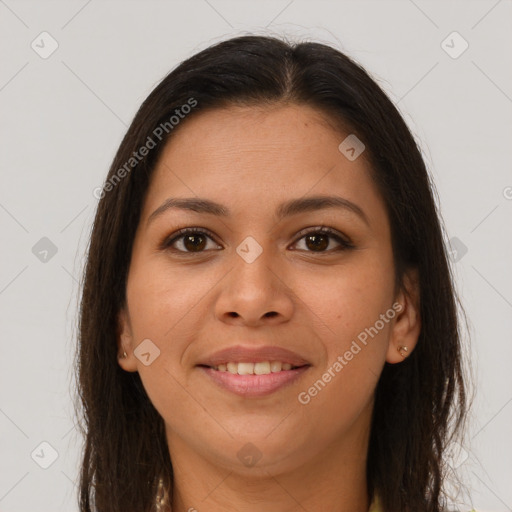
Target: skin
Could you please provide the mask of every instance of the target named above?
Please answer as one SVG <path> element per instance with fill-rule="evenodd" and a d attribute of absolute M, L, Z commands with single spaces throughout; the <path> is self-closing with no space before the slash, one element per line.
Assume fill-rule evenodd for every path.
<path fill-rule="evenodd" d="M 172 502 L 173 511 L 259 511 L 335 510 L 341 512 L 368 512 L 365 469 L 374 391 L 385 362 L 399 364 L 403 359 L 397 348 L 406 345 L 410 356 L 420 332 L 417 274 L 411 269 L 405 277 L 406 289 L 395 293 L 390 227 L 383 200 L 370 177 L 364 155 L 351 162 L 337 149 L 344 138 L 320 113 L 306 106 L 289 104 L 263 108 L 231 107 L 202 113 L 185 121 L 166 146 L 152 177 L 135 238 L 127 284 L 127 308 L 120 312 L 119 351 L 129 354 L 118 362 L 125 371 L 138 371 L 149 397 L 164 420 L 175 478 Z M 292 349 L 312 365 L 298 380 L 263 398 L 244 398 L 217 387 L 196 365 L 213 351 L 237 344 L 249 346 L 276 345 Z M 299 403 L 298 394 L 309 389 L 365 329 L 373 325 L 397 301 L 402 308 L 307 405 Z M 323 194 L 337 195 L 356 203 L 367 215 L 368 225 L 357 215 L 346 210 L 331 208 L 296 214 L 277 222 L 274 210 L 285 200 Z M 221 203 L 233 212 L 229 218 L 171 208 L 148 223 L 149 216 L 168 198 L 197 196 Z M 184 227 L 207 228 L 216 236 L 198 253 L 181 238 L 174 243 L 175 251 L 159 248 L 162 240 Z M 327 225 L 350 239 L 355 248 L 340 250 L 335 238 L 326 238 L 321 250 L 307 243 L 301 230 Z M 247 263 L 235 250 L 248 235 L 254 238 L 264 251 L 253 263 Z M 137 346 L 149 337 L 161 354 L 147 367 L 133 354 Z M 261 456 L 253 467 L 245 466 L 236 454 L 250 442 Z"/>

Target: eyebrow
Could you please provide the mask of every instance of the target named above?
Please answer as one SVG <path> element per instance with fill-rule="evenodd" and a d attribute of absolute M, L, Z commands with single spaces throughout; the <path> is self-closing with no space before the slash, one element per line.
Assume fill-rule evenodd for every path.
<path fill-rule="evenodd" d="M 351 212 L 357 215 L 369 226 L 369 220 L 362 208 L 356 204 L 344 198 L 337 196 L 329 196 L 322 195 L 318 196 L 311 196 L 290 200 L 278 206 L 276 210 L 276 216 L 279 221 L 290 216 L 322 209 L 335 208 L 343 209 Z M 223 217 L 229 217 L 231 214 L 228 208 L 216 202 L 207 199 L 199 198 L 168 198 L 164 203 L 155 210 L 148 218 L 147 223 L 148 224 L 163 213 L 171 209 L 181 209 L 186 210 Z"/>

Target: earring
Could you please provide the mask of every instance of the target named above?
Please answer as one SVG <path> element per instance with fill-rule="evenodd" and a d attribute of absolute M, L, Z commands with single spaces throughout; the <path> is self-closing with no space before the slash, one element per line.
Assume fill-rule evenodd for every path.
<path fill-rule="evenodd" d="M 127 353 L 124 351 L 123 350 L 122 358 L 126 358 L 127 357 Z"/>
<path fill-rule="evenodd" d="M 407 355 L 408 350 L 407 346 L 401 346 L 397 348 L 397 350 L 400 354 L 401 356 L 405 358 Z"/>

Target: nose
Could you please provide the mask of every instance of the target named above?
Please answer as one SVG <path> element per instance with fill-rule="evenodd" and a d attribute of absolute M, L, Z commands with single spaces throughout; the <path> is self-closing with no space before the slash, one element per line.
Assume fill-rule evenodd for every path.
<path fill-rule="evenodd" d="M 277 325 L 289 321 L 293 314 L 294 308 L 293 291 L 286 282 L 286 277 L 279 270 L 279 266 L 272 259 L 271 251 L 267 249 L 263 251 L 257 259 L 249 263 L 234 252 L 233 256 L 232 269 L 227 275 L 222 288 L 217 298 L 215 306 L 215 317 L 226 323 L 255 327 L 261 325 Z"/>

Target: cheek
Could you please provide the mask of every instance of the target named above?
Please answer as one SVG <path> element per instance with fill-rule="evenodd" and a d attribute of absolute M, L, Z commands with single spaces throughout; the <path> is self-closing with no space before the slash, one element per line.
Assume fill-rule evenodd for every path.
<path fill-rule="evenodd" d="M 346 264 L 335 266 L 315 269 L 314 272 L 306 268 L 296 273 L 293 289 L 306 306 L 308 311 L 320 320 L 324 327 L 324 333 L 339 341 L 350 339 L 366 328 L 374 324 L 379 318 L 381 314 L 391 307 L 393 298 L 394 273 L 390 258 L 377 258 L 372 254 L 354 254 Z"/>
<path fill-rule="evenodd" d="M 392 309 L 394 276 L 391 258 L 375 258 L 368 253 L 352 260 L 353 265 L 341 266 L 313 274 L 304 273 L 300 280 L 301 296 L 307 306 L 305 310 L 322 331 L 318 333 L 325 351 L 325 357 L 304 389 L 301 403 L 308 403 L 307 407 L 321 411 L 337 403 L 341 406 L 332 412 L 339 425 L 348 418 L 356 417 L 368 403 L 372 396 L 385 361 L 394 311 Z"/>
<path fill-rule="evenodd" d="M 173 335 L 174 331 L 179 331 L 187 322 L 190 316 L 194 314 L 194 310 L 201 300 L 215 284 L 214 276 L 206 271 L 201 272 L 182 268 L 172 267 L 160 258 L 141 258 L 133 261 L 127 285 L 127 296 L 128 306 L 131 313 L 132 324 L 135 336 L 153 337 L 163 343 L 169 338 L 173 339 L 173 343 L 179 341 L 179 337 Z"/>
<path fill-rule="evenodd" d="M 150 257 L 144 258 L 138 255 L 132 262 L 126 291 L 133 338 L 133 351 L 144 340 L 149 339 L 155 344 L 158 355 L 147 367 L 141 359 L 137 360 L 137 369 L 144 387 L 152 403 L 161 416 L 165 417 L 172 411 L 180 408 L 182 403 L 186 403 L 187 395 L 183 388 L 182 359 L 190 339 L 194 308 L 206 292 L 207 284 L 192 281 L 181 271 L 173 270 L 167 265 Z"/>
<path fill-rule="evenodd" d="M 304 277 L 302 294 L 313 321 L 321 317 L 322 331 L 320 335 L 325 352 L 325 358 L 304 385 L 297 400 L 308 414 L 324 418 L 322 432 L 326 439 L 337 434 L 337 429 L 348 429 L 351 422 L 369 406 L 385 361 L 393 313 L 392 307 L 393 277 L 386 265 L 362 265 L 357 271 L 344 269 L 324 277 L 317 274 L 315 278 Z M 314 290 L 308 296 L 303 292 L 308 289 Z"/>
<path fill-rule="evenodd" d="M 152 402 L 162 415 L 167 410 L 171 410 L 188 397 L 181 390 L 187 371 L 189 348 L 194 341 L 201 337 L 199 332 L 207 320 L 208 297 L 222 276 L 206 266 L 201 269 L 197 266 L 172 267 L 165 258 L 136 254 L 132 262 L 127 284 L 127 299 L 132 329 L 134 350 L 144 340 L 149 339 L 156 345 L 158 356 L 149 366 L 144 365 L 143 361 L 137 360 L 137 370 Z"/>

